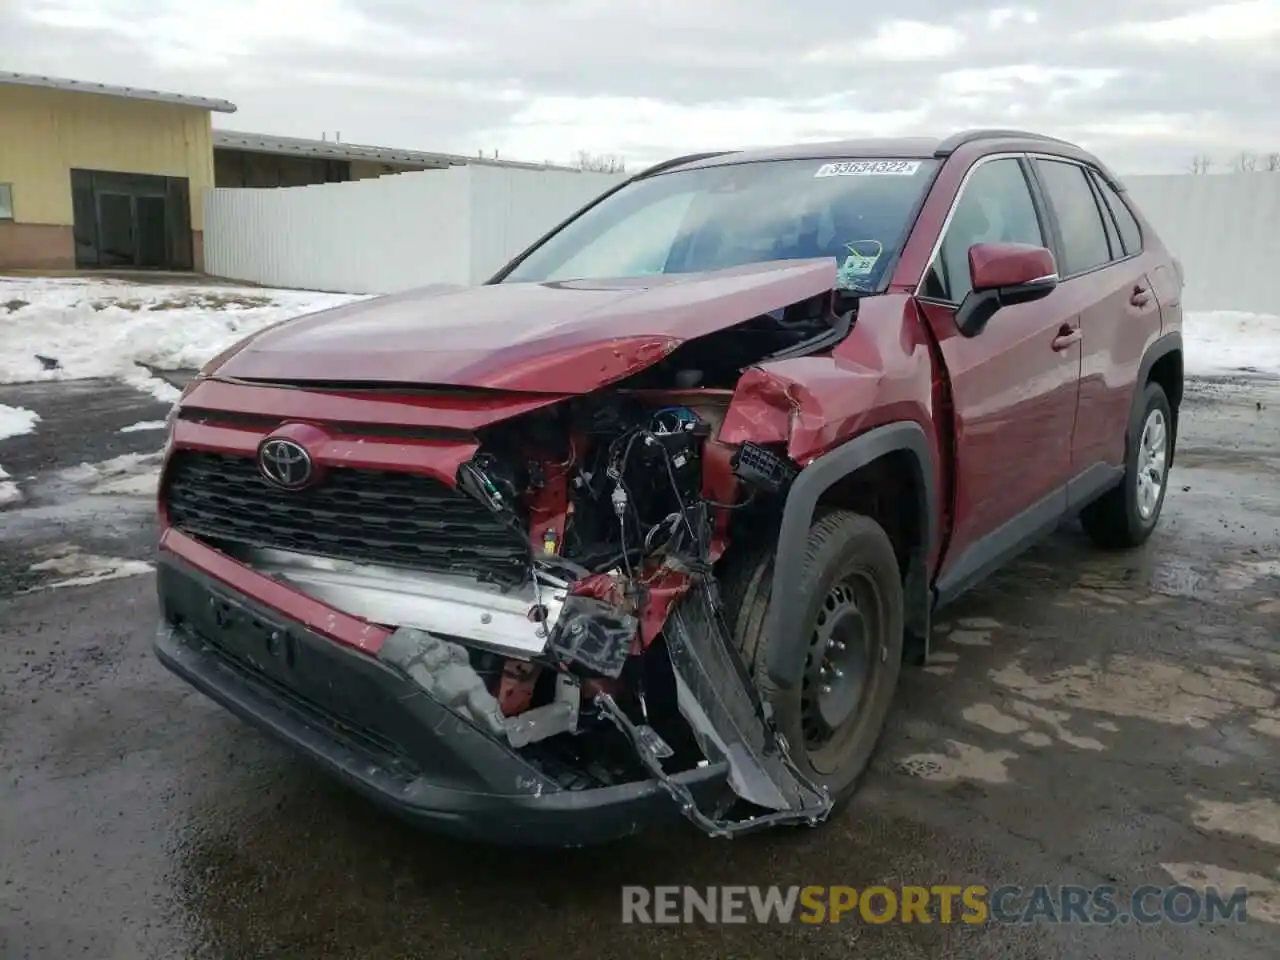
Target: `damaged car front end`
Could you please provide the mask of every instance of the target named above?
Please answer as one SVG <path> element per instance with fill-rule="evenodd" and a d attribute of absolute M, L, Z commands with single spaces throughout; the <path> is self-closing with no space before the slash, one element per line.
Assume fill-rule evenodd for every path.
<path fill-rule="evenodd" d="M 723 838 L 778 824 L 818 824 L 833 808 L 827 788 L 798 766 L 735 638 L 720 576 L 729 556 L 775 536 L 791 482 L 824 443 L 811 412 L 822 390 L 789 379 L 787 364 L 814 361 L 847 336 L 860 309 L 857 292 L 839 288 L 835 259 L 813 258 L 615 281 L 551 280 L 387 297 L 303 318 L 250 339 L 206 368 L 175 409 L 161 484 L 158 580 L 163 619 L 156 650 L 166 666 L 225 706 L 282 738 L 400 813 L 466 837 L 526 844 L 587 844 L 632 833 L 679 814 Z M 425 316 L 458 317 L 432 328 L 420 349 L 406 350 Z"/>

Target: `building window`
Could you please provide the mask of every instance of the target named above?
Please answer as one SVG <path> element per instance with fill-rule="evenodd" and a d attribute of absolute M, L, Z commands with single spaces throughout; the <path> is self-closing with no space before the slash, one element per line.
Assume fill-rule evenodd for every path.
<path fill-rule="evenodd" d="M 8 183 L 0 183 L 0 220 L 14 220 L 12 197 L 12 185 Z"/>

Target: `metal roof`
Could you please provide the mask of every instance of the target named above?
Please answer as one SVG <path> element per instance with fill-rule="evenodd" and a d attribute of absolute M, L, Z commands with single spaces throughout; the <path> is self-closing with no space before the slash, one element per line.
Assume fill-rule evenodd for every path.
<path fill-rule="evenodd" d="M 217 112 L 232 113 L 237 110 L 236 105 L 226 100 L 193 96 L 132 87 L 120 86 L 40 75 L 0 71 L 0 84 L 45 88 L 64 91 L 93 94 L 138 100 L 175 104 Z"/>
<path fill-rule="evenodd" d="M 573 167 L 544 163 L 515 161 L 357 144 L 335 141 L 269 135 L 221 129 L 213 129 L 213 146 L 217 149 L 344 160 L 366 160 L 390 165 L 429 168 L 444 168 L 460 165 L 482 165 L 529 169 L 577 170 Z"/>

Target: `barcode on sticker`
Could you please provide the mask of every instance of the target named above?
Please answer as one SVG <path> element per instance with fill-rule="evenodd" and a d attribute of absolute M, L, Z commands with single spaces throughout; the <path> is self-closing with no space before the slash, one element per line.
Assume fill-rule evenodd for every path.
<path fill-rule="evenodd" d="M 903 175 L 914 175 L 922 163 L 917 160 L 855 160 L 825 163 L 813 174 L 817 178 L 840 176 Z"/>

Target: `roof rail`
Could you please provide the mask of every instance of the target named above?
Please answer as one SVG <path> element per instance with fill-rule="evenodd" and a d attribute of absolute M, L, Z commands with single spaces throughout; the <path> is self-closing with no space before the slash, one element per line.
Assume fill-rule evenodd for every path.
<path fill-rule="evenodd" d="M 664 172 L 675 167 L 736 152 L 731 150 L 720 150 L 686 155 L 659 162 L 637 173 L 632 179 L 637 180 Z"/>
<path fill-rule="evenodd" d="M 1056 143 L 1075 146 L 1068 141 L 1042 134 L 1021 130 L 994 128 L 982 128 L 958 132 L 942 140 L 935 150 L 935 157 L 944 158 L 963 146 L 976 141 L 995 139 L 1020 139 Z"/>

